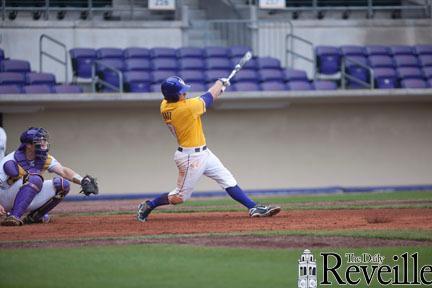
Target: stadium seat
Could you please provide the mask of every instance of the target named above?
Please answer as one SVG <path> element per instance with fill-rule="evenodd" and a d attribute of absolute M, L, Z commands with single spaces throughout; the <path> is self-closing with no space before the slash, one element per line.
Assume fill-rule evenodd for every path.
<path fill-rule="evenodd" d="M 247 62 L 243 67 L 243 69 L 247 69 L 256 70 L 258 69 L 256 58 L 253 58 Z M 233 69 L 239 62 L 241 58 L 242 57 L 235 57 L 231 58 L 231 65 Z"/>
<path fill-rule="evenodd" d="M 259 82 L 259 78 L 260 80 L 258 73 L 254 70 L 244 70 L 242 69 L 241 71 L 236 74 L 236 75 L 232 80 L 233 84 L 235 82 Z"/>
<path fill-rule="evenodd" d="M 174 76 L 177 74 L 175 70 L 167 70 L 163 71 L 155 71 L 151 72 L 151 75 L 152 83 L 159 83 L 159 87 L 162 81 L 169 77 Z M 160 92 L 160 87 L 159 90 Z"/>
<path fill-rule="evenodd" d="M 22 93 L 21 89 L 19 85 L 0 85 L 0 94 L 18 94 Z"/>
<path fill-rule="evenodd" d="M 266 81 L 268 82 L 263 82 L 260 84 L 261 88 L 261 90 L 266 91 L 282 91 L 287 90 L 286 84 L 284 82 L 276 81 Z"/>
<path fill-rule="evenodd" d="M 394 63 L 392 59 L 392 57 L 384 55 L 372 55 L 374 56 L 369 56 L 368 60 L 369 64 L 372 68 L 392 68 L 394 67 Z"/>
<path fill-rule="evenodd" d="M 350 56 L 346 58 L 345 63 L 345 72 L 352 77 L 367 83 L 369 82 L 369 70 L 366 68 L 356 63 L 359 63 L 367 66 L 367 58 L 366 58 L 362 56 Z M 363 88 L 364 86 L 355 81 L 348 79 L 347 82 L 349 88 L 357 88 L 357 85 L 359 85 L 358 89 L 359 88 Z"/>
<path fill-rule="evenodd" d="M 57 86 L 53 86 L 52 89 L 54 93 L 63 93 L 74 94 L 83 93 L 82 88 L 76 85 L 55 85 Z"/>
<path fill-rule="evenodd" d="M 97 57 L 95 49 L 85 48 L 74 48 L 69 51 L 71 59 L 73 74 L 75 77 L 86 78 L 91 78 L 91 68 L 93 63 Z"/>
<path fill-rule="evenodd" d="M 177 49 L 176 53 L 178 58 L 201 58 L 204 56 L 204 52 L 202 48 L 194 47 L 183 47 L 178 49 Z"/>
<path fill-rule="evenodd" d="M 420 56 L 421 55 L 432 55 L 432 45 L 417 45 L 413 48 L 415 49 L 415 53 Z"/>
<path fill-rule="evenodd" d="M 334 47 L 330 46 L 317 46 L 315 49 L 316 61 L 317 69 L 319 73 L 325 74 L 329 75 L 337 73 L 340 71 L 341 57 L 339 48 Z"/>
<path fill-rule="evenodd" d="M 179 72 L 179 76 L 187 83 L 204 83 L 206 79 L 204 74 L 202 71 L 194 70 L 182 70 L 180 71 Z"/>
<path fill-rule="evenodd" d="M 391 51 L 389 47 L 381 45 L 368 45 L 365 47 L 366 53 L 369 56 L 384 55 L 388 56 L 391 55 Z"/>
<path fill-rule="evenodd" d="M 189 91 L 192 92 L 204 92 L 208 90 L 207 87 L 208 86 L 204 83 L 191 83 L 191 87 Z"/>
<path fill-rule="evenodd" d="M 432 79 L 428 79 L 427 84 L 428 82 L 429 87 L 432 88 Z"/>
<path fill-rule="evenodd" d="M 27 84 L 31 85 L 38 84 L 45 84 L 50 85 L 52 86 L 56 84 L 56 82 L 55 75 L 50 73 L 44 73 L 32 72 L 26 74 Z"/>
<path fill-rule="evenodd" d="M 401 81 L 401 88 L 417 89 L 428 88 L 429 88 L 429 86 L 427 82 L 423 80 L 419 79 L 406 79 Z"/>
<path fill-rule="evenodd" d="M 229 50 L 229 56 L 230 58 L 239 57 L 243 57 L 245 53 L 253 50 L 249 47 L 245 46 L 232 46 Z"/>
<path fill-rule="evenodd" d="M 110 58 L 112 59 L 108 59 L 98 60 L 96 63 L 96 72 L 98 76 L 101 79 L 110 84 L 116 87 L 119 87 L 119 74 L 110 69 L 105 66 L 107 66 L 122 71 L 124 70 L 124 62 L 120 59 L 116 59 Z M 102 88 L 103 92 L 113 92 L 111 88 L 105 87 Z M 103 65 L 100 64 L 105 64 Z"/>
<path fill-rule="evenodd" d="M 130 47 L 123 50 L 123 57 L 126 59 L 146 59 L 150 58 L 150 50 L 146 48 L 136 47 Z"/>
<path fill-rule="evenodd" d="M 423 72 L 418 68 L 409 67 L 406 67 L 402 68 L 398 68 L 397 71 L 399 79 L 403 80 L 406 79 L 418 79 L 422 80 L 424 77 Z"/>
<path fill-rule="evenodd" d="M 223 77 L 227 77 L 228 74 L 229 76 L 230 71 L 226 69 L 227 70 L 221 69 L 218 69 L 214 70 L 209 70 L 205 71 L 204 76 L 205 74 L 205 80 L 207 83 L 211 83 L 216 81 L 218 79 Z M 238 75 L 234 76 L 237 77 Z M 239 72 L 238 74 L 240 74 Z"/>
<path fill-rule="evenodd" d="M 417 57 L 416 57 L 412 55 L 397 55 L 393 57 L 396 68 L 397 67 L 419 67 L 419 63 Z"/>
<path fill-rule="evenodd" d="M 281 70 L 277 69 L 261 69 L 263 70 L 259 70 L 258 74 L 261 82 L 268 81 L 278 81 L 283 82 L 284 80 L 284 74 Z"/>
<path fill-rule="evenodd" d="M 0 62 L 4 60 L 5 58 L 4 54 L 4 50 L 0 48 Z"/>
<path fill-rule="evenodd" d="M 353 45 L 345 45 L 340 47 L 341 52 L 343 56 L 365 56 L 366 54 L 365 47 L 361 46 Z"/>
<path fill-rule="evenodd" d="M 52 93 L 51 87 L 48 85 L 44 84 L 41 84 L 37 85 L 28 85 L 23 87 L 23 92 L 26 94 L 45 94 Z"/>
<path fill-rule="evenodd" d="M 319 80 L 315 80 L 312 84 L 313 89 L 318 90 L 337 90 L 337 86 L 336 82 L 332 81 Z"/>
<path fill-rule="evenodd" d="M 204 57 L 209 58 L 225 58 L 229 57 L 229 49 L 225 47 L 221 47 L 214 46 L 210 47 L 205 47 L 204 50 Z"/>
<path fill-rule="evenodd" d="M 272 57 L 260 57 L 256 59 L 256 61 L 258 69 L 281 69 L 281 65 L 280 60 L 277 59 Z"/>
<path fill-rule="evenodd" d="M 393 89 L 398 87 L 397 82 L 397 73 L 394 69 L 390 68 L 375 68 L 374 70 L 373 68 L 374 75 L 375 87 L 379 89 Z"/>
<path fill-rule="evenodd" d="M 129 58 L 124 61 L 124 67 L 125 71 L 148 71 L 152 70 L 152 68 L 150 60 L 145 58 Z"/>
<path fill-rule="evenodd" d="M 112 71 L 106 66 L 122 71 L 125 69 L 124 63 L 122 60 L 118 59 L 105 59 L 101 60 L 97 60 L 96 65 L 96 72 L 102 72 L 106 70 Z"/>
<path fill-rule="evenodd" d="M 289 68 L 283 71 L 284 75 L 284 80 L 285 82 L 294 81 L 308 81 L 308 78 L 306 72 L 307 71 L 296 69 Z"/>
<path fill-rule="evenodd" d="M 424 77 L 427 79 L 432 79 L 432 66 L 428 67 L 424 67 L 423 70 Z"/>
<path fill-rule="evenodd" d="M 432 55 L 422 55 L 418 57 L 420 64 L 423 67 L 432 66 Z"/>
<path fill-rule="evenodd" d="M 160 83 L 156 83 L 158 84 L 154 84 L 150 85 L 150 92 L 156 92 L 161 93 L 161 87 Z"/>
<path fill-rule="evenodd" d="M 25 73 L 8 72 L 1 72 L 0 75 L 0 85 L 25 85 L 26 83 Z"/>
<path fill-rule="evenodd" d="M 128 92 L 150 92 L 150 85 L 152 82 L 152 78 L 150 73 L 149 72 L 141 71 L 129 71 L 123 73 L 123 80 L 125 84 L 125 90 Z"/>
<path fill-rule="evenodd" d="M 261 90 L 259 85 L 257 83 L 249 82 L 240 82 L 238 83 L 234 83 L 231 87 L 232 91 L 259 91 Z"/>
<path fill-rule="evenodd" d="M 153 58 L 162 58 L 160 57 L 167 58 L 177 58 L 177 53 L 176 49 L 173 48 L 161 47 L 150 48 L 150 57 Z"/>
<path fill-rule="evenodd" d="M 123 50 L 119 48 L 111 48 L 105 47 L 107 48 L 101 48 L 96 50 L 96 54 L 98 59 L 123 59 Z"/>
<path fill-rule="evenodd" d="M 220 69 L 224 70 L 228 70 L 232 69 L 232 65 L 230 60 L 227 58 L 208 58 L 205 60 L 206 64 L 206 68 L 209 70 Z"/>
<path fill-rule="evenodd" d="M 404 45 L 393 45 L 395 46 L 391 46 L 390 49 L 393 55 L 414 55 L 414 50 L 412 46 Z"/>
<path fill-rule="evenodd" d="M 179 69 L 184 70 L 204 70 L 205 68 L 205 63 L 203 59 L 199 58 L 181 58 L 183 59 L 179 59 L 178 64 Z"/>
<path fill-rule="evenodd" d="M 1 71 L 4 72 L 13 72 L 26 73 L 31 71 L 30 64 L 28 61 L 22 60 L 14 60 L 10 59 L 12 60 L 5 60 L 1 62 Z"/>
<path fill-rule="evenodd" d="M 313 90 L 313 89 L 312 85 L 308 82 L 302 81 L 290 81 L 292 82 L 288 82 L 287 85 L 288 90 L 302 90 L 304 91 Z"/>
<path fill-rule="evenodd" d="M 178 63 L 176 59 L 174 58 L 153 58 L 151 61 L 151 65 L 153 70 L 177 70 Z"/>

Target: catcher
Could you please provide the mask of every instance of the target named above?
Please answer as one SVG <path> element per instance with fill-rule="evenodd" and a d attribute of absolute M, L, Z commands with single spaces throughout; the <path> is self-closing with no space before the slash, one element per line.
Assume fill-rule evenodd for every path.
<path fill-rule="evenodd" d="M 7 215 L 1 223 L 4 226 L 19 226 L 24 224 L 43 223 L 49 222 L 51 218 L 47 213 L 59 204 L 68 193 L 70 189 L 70 181 L 77 184 L 81 185 L 82 191 L 86 196 L 93 194 L 98 194 L 98 186 L 95 179 L 90 176 L 82 177 L 73 170 L 60 164 L 55 158 L 48 153 L 49 149 L 48 132 L 43 128 L 30 127 L 21 134 L 20 141 L 21 143 L 17 150 L 9 154 L 0 161 L 0 215 Z M 56 174 L 61 177 L 54 177 L 53 180 L 44 180 L 43 175 L 45 171 Z"/>

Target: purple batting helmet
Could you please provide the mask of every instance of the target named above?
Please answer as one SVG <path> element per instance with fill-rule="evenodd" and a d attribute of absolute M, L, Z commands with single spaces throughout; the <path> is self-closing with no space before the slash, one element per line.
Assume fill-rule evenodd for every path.
<path fill-rule="evenodd" d="M 165 99 L 169 102 L 176 102 L 179 100 L 179 96 L 182 94 L 187 92 L 191 86 L 186 84 L 183 79 L 177 76 L 171 76 L 164 80 L 161 85 L 161 91 Z"/>

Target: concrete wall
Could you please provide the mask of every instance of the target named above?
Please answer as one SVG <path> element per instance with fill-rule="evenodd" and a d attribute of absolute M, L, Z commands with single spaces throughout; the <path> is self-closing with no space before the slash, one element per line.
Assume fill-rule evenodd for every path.
<path fill-rule="evenodd" d="M 420 103 L 292 104 L 285 109 L 243 110 L 211 110 L 204 118 L 204 122 L 208 145 L 231 170 L 243 187 L 247 189 L 259 189 L 309 187 L 320 187 L 332 185 L 394 185 L 430 183 L 432 178 L 432 103 Z M 177 171 L 172 158 L 177 144 L 161 120 L 157 105 L 149 107 L 134 107 L 67 109 L 48 109 L 34 114 L 4 114 L 4 126 L 8 134 L 8 151 L 17 146 L 19 133 L 30 125 L 47 127 L 51 135 L 52 154 L 65 165 L 74 168 L 81 174 L 90 173 L 99 178 L 103 194 L 158 192 L 171 190 L 176 182 Z M 219 189 L 215 183 L 203 178 L 196 190 L 202 191 Z"/>

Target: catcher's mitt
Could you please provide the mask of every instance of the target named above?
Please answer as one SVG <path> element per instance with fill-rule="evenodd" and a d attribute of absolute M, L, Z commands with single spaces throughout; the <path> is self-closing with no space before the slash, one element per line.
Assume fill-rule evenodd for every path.
<path fill-rule="evenodd" d="M 79 192 L 88 196 L 91 194 L 98 194 L 98 185 L 95 178 L 89 175 L 87 175 L 82 179 L 81 184 L 81 188 L 83 189 Z"/>

